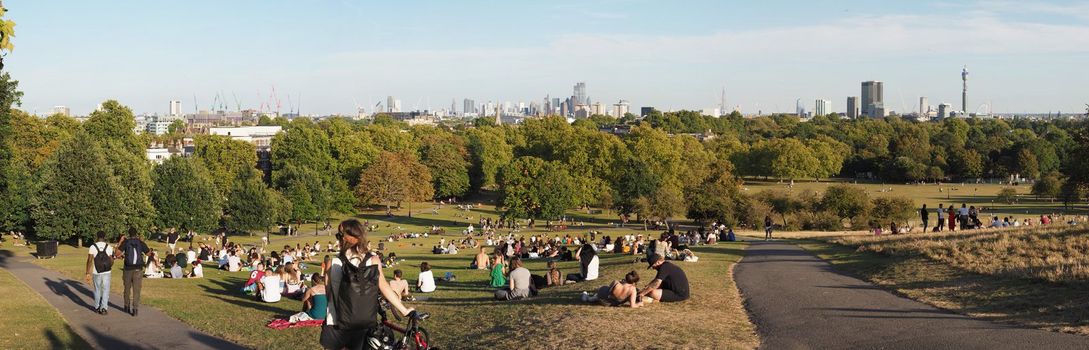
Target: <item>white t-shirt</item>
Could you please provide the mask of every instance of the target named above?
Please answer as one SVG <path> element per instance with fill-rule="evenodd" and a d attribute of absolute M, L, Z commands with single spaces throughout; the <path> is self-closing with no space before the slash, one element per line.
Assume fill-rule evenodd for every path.
<path fill-rule="evenodd" d="M 114 252 L 112 246 L 105 242 L 97 242 L 88 248 L 88 253 L 91 257 L 93 259 L 101 249 L 104 253 L 112 258 Z M 95 274 L 107 273 L 111 271 L 98 271 L 97 268 L 92 266 Z"/>
<path fill-rule="evenodd" d="M 599 273 L 599 258 L 595 255 L 587 266 L 587 275 L 585 279 L 586 281 L 593 280 L 597 280 Z"/>
<path fill-rule="evenodd" d="M 198 278 L 202 278 L 204 277 L 202 264 L 197 264 L 197 265 L 193 267 L 193 277 Z"/>
<path fill-rule="evenodd" d="M 228 271 L 232 272 L 236 272 L 240 270 L 240 265 L 241 261 L 239 257 L 237 256 L 228 256 L 227 261 L 228 267 Z"/>
<path fill-rule="evenodd" d="M 329 279 L 329 286 L 333 286 L 338 285 L 343 274 L 343 263 L 339 257 L 334 257 L 331 261 L 328 273 Z M 326 325 L 333 325 L 335 321 L 335 308 L 332 300 L 329 300 L 327 307 Z M 354 266 L 359 266 L 363 257 L 350 250 L 346 254 L 350 263 Z M 368 259 L 364 262 L 364 267 L 374 265 L 373 259 Z"/>
<path fill-rule="evenodd" d="M 421 292 L 426 293 L 435 292 L 436 288 L 433 271 L 428 271 L 420 272 L 418 279 L 418 285 Z"/>
<path fill-rule="evenodd" d="M 194 251 L 190 250 L 186 252 L 187 262 L 197 261 L 197 253 Z"/>
<path fill-rule="evenodd" d="M 261 283 L 262 293 L 261 297 L 264 302 L 278 302 L 281 297 L 281 280 L 278 274 L 272 273 L 274 274 L 267 274 L 261 278 L 260 283 Z"/>
<path fill-rule="evenodd" d="M 294 258 L 294 257 L 289 253 L 282 256 L 283 264 L 285 264 L 293 262 Z"/>
<path fill-rule="evenodd" d="M 179 265 L 175 264 L 170 270 L 171 274 L 171 278 L 184 278 L 184 274 L 183 270 Z"/>

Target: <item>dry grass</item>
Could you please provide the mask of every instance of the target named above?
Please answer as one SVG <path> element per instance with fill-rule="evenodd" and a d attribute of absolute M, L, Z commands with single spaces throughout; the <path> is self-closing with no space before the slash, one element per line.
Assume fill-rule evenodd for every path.
<path fill-rule="evenodd" d="M 942 234 L 908 235 L 873 237 L 852 236 L 809 241 L 801 244 L 841 270 L 851 273 L 903 295 L 942 308 L 984 319 L 1055 331 L 1089 335 L 1089 294 L 1084 293 L 1089 286 L 1089 272 L 1085 267 L 1089 262 L 1089 229 L 1083 226 L 1054 226 L 1042 229 L 984 230 Z"/>

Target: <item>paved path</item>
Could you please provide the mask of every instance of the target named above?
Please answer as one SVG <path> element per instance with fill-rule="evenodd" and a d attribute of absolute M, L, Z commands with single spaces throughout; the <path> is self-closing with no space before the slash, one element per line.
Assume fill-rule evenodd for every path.
<path fill-rule="evenodd" d="M 1022 328 L 973 319 L 892 294 L 864 281 L 835 272 L 829 265 L 795 245 L 773 241 L 751 243 L 744 258 L 735 268 L 735 278 L 761 339 L 761 349 L 1080 349 L 1089 349 L 1089 337 Z"/>
<path fill-rule="evenodd" d="M 39 294 L 60 312 L 69 325 L 79 336 L 96 349 L 246 349 L 230 342 L 199 331 L 151 307 L 141 306 L 139 316 L 133 317 L 123 312 L 123 296 L 111 294 L 109 314 L 105 316 L 97 314 L 92 310 L 93 300 L 92 287 L 82 282 L 69 279 L 58 272 L 44 268 L 29 262 L 24 258 L 10 257 L 10 252 L 1 252 L 8 256 L 0 256 L 0 267 L 5 268 Z M 119 269 L 112 273 L 120 273 Z"/>

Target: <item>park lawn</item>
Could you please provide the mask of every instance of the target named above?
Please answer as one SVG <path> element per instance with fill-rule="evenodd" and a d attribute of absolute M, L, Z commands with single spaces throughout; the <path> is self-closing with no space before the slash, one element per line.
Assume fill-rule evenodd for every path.
<path fill-rule="evenodd" d="M 1045 229 L 979 230 L 958 233 L 869 237 L 856 236 L 837 238 L 822 238 L 803 241 L 800 245 L 832 264 L 836 269 L 852 274 L 907 297 L 972 317 L 1048 330 L 1089 335 L 1089 296 L 1084 293 L 1089 284 L 1089 253 L 1089 231 L 1084 227 L 1061 227 L 1057 225 Z"/>
<path fill-rule="evenodd" d="M 437 278 L 450 271 L 458 277 L 455 282 L 439 282 L 439 290 L 427 296 L 428 300 L 409 303 L 413 307 L 434 314 L 425 324 L 435 344 L 448 348 L 523 348 L 531 344 L 554 344 L 580 348 L 606 347 L 616 345 L 667 348 L 754 348 L 758 341 L 732 279 L 732 267 L 743 253 L 743 243 L 734 243 L 695 247 L 701 262 L 683 264 L 692 283 L 693 300 L 673 305 L 655 304 L 643 309 L 632 310 L 583 304 L 579 299 L 580 292 L 594 290 L 633 269 L 639 271 L 644 283 L 653 277 L 653 270 L 645 270 L 645 263 L 632 263 L 636 257 L 628 255 L 602 254 L 601 280 L 545 290 L 535 299 L 512 302 L 492 302 L 487 272 L 467 269 L 476 251 L 463 251 L 458 255 L 432 255 L 430 249 L 441 238 L 433 234 L 430 238 L 408 239 L 385 243 L 387 250 L 395 252 L 403 262 L 384 271 L 389 277 L 394 269 L 402 269 L 407 280 L 415 283 L 420 262 L 429 261 Z M 317 345 L 318 328 L 275 331 L 263 326 L 273 318 L 285 318 L 301 309 L 301 302 L 287 299 L 271 304 L 256 301 L 238 291 L 248 274 L 215 270 L 211 264 L 205 264 L 205 279 L 144 279 L 142 303 L 155 307 L 201 330 L 247 346 L 258 348 L 284 348 Z M 460 232 L 471 222 L 475 225 L 481 215 L 497 218 L 494 207 L 485 204 L 467 213 L 447 205 L 434 215 L 431 204 L 416 204 L 413 218 L 406 218 L 404 209 L 391 218 L 380 211 L 366 212 L 356 216 L 379 226 L 369 237 L 376 242 L 395 232 L 425 232 L 433 225 L 445 228 L 447 240 L 464 237 Z M 569 230 L 555 233 L 546 232 L 541 221 L 534 230 L 525 230 L 518 234 L 581 235 L 590 230 L 603 231 L 602 235 L 657 234 L 637 227 L 618 228 L 613 226 L 616 217 L 607 213 L 573 212 L 569 213 L 573 222 Z M 62 245 L 58 258 L 34 261 L 43 266 L 61 271 L 73 278 L 82 278 L 87 249 Z M 305 225 L 296 237 L 272 236 L 272 247 L 319 242 L 324 245 L 333 239 L 326 231 L 314 236 L 313 226 Z M 527 262 L 527 267 L 536 275 L 547 271 L 543 259 Z M 577 271 L 577 262 L 563 262 L 558 265 L 564 274 Z M 229 238 L 243 244 L 257 244 L 259 236 Z M 112 287 L 115 293 L 121 294 L 120 273 L 114 273 Z M 166 250 L 164 243 L 149 242 L 153 249 Z M 670 332 L 654 332 L 667 326 Z M 314 272 L 316 267 L 309 267 L 304 273 Z"/>
<path fill-rule="evenodd" d="M 5 269 L 0 269 L 0 297 L 0 315 L 3 315 L 3 330 L 0 334 L 0 348 L 5 349 L 90 349 L 89 345 L 73 331 L 57 310 L 44 299 Z"/>
<path fill-rule="evenodd" d="M 930 226 L 936 224 L 936 217 L 933 210 L 940 204 L 948 205 L 953 204 L 958 208 L 962 203 L 972 206 L 989 208 L 982 215 L 988 217 L 994 215 L 1002 217 L 1011 216 L 1018 219 L 1033 218 L 1038 219 L 1040 215 L 1049 215 L 1069 211 L 1064 208 L 1061 202 L 1047 199 L 1037 199 L 1031 194 L 1031 185 L 1023 184 L 1016 186 L 1009 186 L 997 184 L 952 183 L 934 184 L 890 184 L 855 182 L 843 179 L 837 179 L 817 181 L 795 181 L 792 187 L 788 180 L 781 183 L 774 180 L 766 181 L 754 179 L 746 179 L 742 187 L 744 193 L 752 195 L 767 189 L 787 190 L 797 194 L 808 189 L 822 194 L 828 186 L 835 184 L 849 184 L 861 187 L 872 197 L 906 197 L 920 207 L 925 203 L 932 211 Z M 996 200 L 997 192 L 1006 187 L 1014 188 L 1019 195 L 1018 203 L 1008 204 Z M 916 225 L 922 224 L 918 217 L 913 217 L 911 224 Z M 1083 207 L 1074 212 L 1084 215 L 1086 211 Z"/>

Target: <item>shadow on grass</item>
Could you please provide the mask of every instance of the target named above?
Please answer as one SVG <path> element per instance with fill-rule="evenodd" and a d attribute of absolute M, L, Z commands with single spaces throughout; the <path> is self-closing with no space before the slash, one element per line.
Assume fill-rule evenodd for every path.
<path fill-rule="evenodd" d="M 50 345 L 50 349 L 91 349 L 91 346 L 88 344 L 66 324 L 64 327 L 63 331 L 68 341 L 62 340 L 58 333 L 51 329 L 47 329 L 44 331 L 44 335 Z"/>
<path fill-rule="evenodd" d="M 242 282 L 234 283 L 230 281 L 210 279 L 206 280 L 215 286 L 203 284 L 199 285 L 204 291 L 208 295 L 215 299 L 244 308 L 254 309 L 276 314 L 279 317 L 286 318 L 298 312 L 276 306 L 276 303 L 267 303 L 257 300 L 255 296 L 247 295 L 241 291 L 242 286 Z"/>

